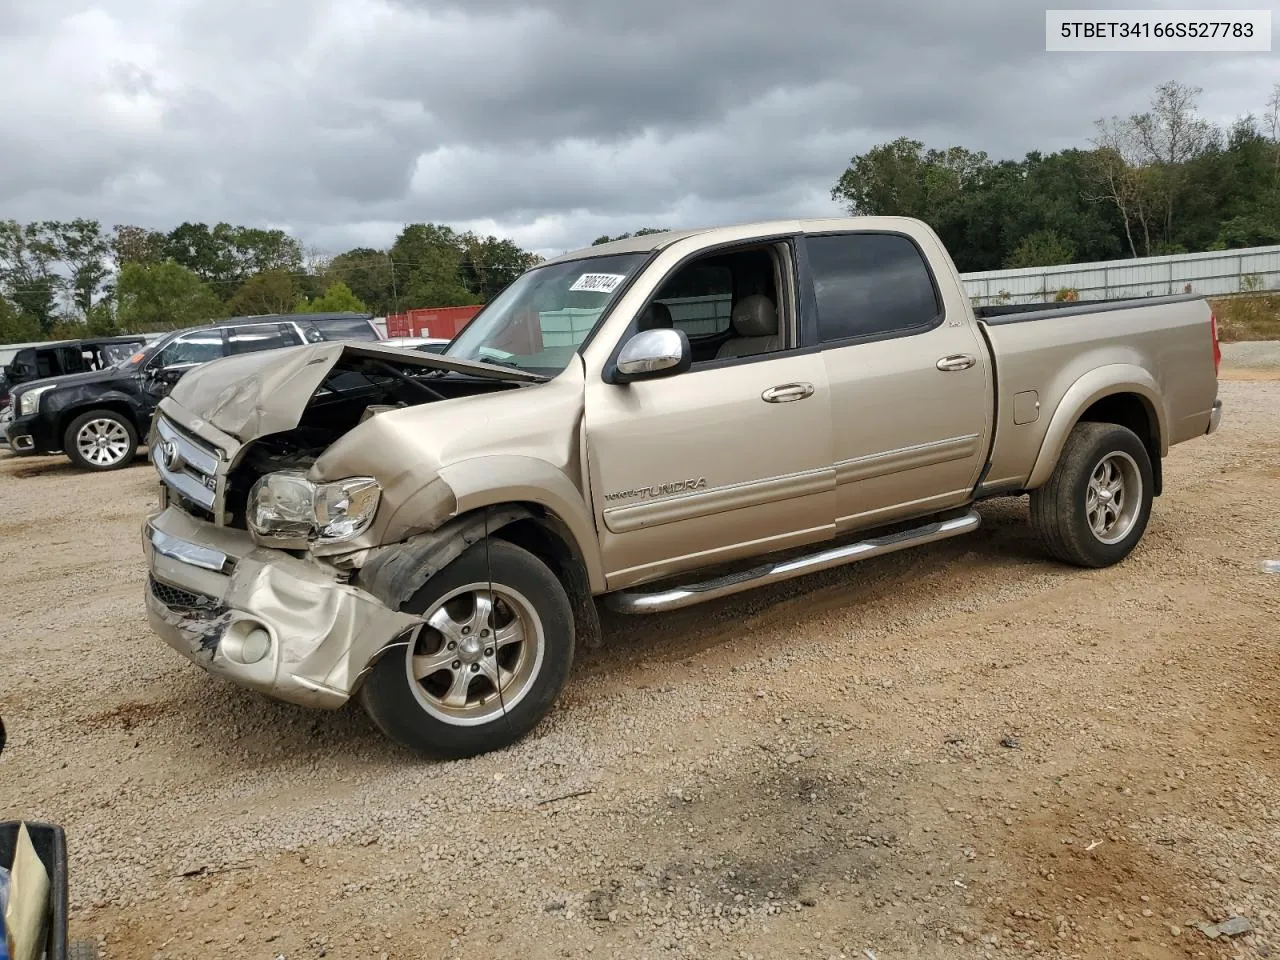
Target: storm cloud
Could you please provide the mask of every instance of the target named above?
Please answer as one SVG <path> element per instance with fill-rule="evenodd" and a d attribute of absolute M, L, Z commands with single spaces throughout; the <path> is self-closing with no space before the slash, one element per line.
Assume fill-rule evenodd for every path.
<path fill-rule="evenodd" d="M 773 0 L 468 0 L 459 3 L 410 0 L 124 0 L 24 3 L 0 1 L 0 217 L 28 220 L 82 217 L 167 228 L 187 219 L 283 227 L 323 250 L 389 242 L 405 222 L 429 220 L 511 236 L 526 247 L 550 254 L 642 225 L 677 226 L 838 212 L 828 192 L 852 155 L 904 134 L 938 147 L 959 144 L 1002 158 L 1087 144 L 1095 118 L 1142 110 L 1156 84 L 1171 78 L 1202 87 L 1201 112 L 1220 124 L 1262 109 L 1280 72 L 1271 54 L 1046 54 L 1043 8 L 1014 1 Z"/>

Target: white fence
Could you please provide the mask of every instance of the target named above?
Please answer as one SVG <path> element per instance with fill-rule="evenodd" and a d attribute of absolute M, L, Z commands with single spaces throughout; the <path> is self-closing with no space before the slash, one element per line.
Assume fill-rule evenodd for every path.
<path fill-rule="evenodd" d="M 1169 295 L 1188 292 L 1207 295 L 1222 295 L 1246 292 L 1280 290 L 1280 245 L 1233 250 L 1044 267 L 988 271 L 962 274 L 962 281 L 975 304 L 1047 302 L 1052 300 L 1060 289 L 1074 289 L 1080 300 Z"/>

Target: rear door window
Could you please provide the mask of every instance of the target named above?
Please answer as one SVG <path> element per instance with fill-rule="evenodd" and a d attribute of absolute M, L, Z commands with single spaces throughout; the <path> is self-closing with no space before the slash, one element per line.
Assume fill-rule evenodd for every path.
<path fill-rule="evenodd" d="M 328 318 L 309 321 L 324 340 L 347 340 L 376 341 L 380 339 L 377 332 L 367 318 Z"/>
<path fill-rule="evenodd" d="M 229 347 L 232 355 L 256 352 L 298 345 L 303 341 L 289 324 L 275 324 L 266 323 L 229 328 Z"/>
<path fill-rule="evenodd" d="M 894 234 L 854 233 L 850 234 L 807 237 L 805 243 L 809 268 L 815 289 L 819 339 L 825 343 L 860 338 L 881 338 L 921 331 L 937 324 L 943 312 L 930 271 L 917 246 L 905 236 Z"/>

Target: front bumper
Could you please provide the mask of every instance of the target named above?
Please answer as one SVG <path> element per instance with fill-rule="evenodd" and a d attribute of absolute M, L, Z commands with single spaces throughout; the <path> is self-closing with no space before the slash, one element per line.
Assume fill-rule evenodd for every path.
<path fill-rule="evenodd" d="M 339 580 L 339 573 L 320 563 L 299 559 L 287 553 L 257 546 L 246 531 L 215 526 L 170 506 L 148 517 L 143 526 L 143 543 L 150 571 L 145 598 L 151 628 L 170 646 L 208 672 L 285 701 L 320 708 L 339 708 L 349 699 L 376 655 L 420 622 L 416 617 L 390 610 L 371 594 Z M 249 636 L 263 630 L 269 639 L 264 656 L 251 663 Z"/>
<path fill-rule="evenodd" d="M 38 412 L 24 417 L 16 417 L 5 424 L 4 430 L 10 446 L 16 453 L 55 453 L 61 449 L 61 439 L 54 436 L 49 424 Z"/>
<path fill-rule="evenodd" d="M 1206 435 L 1213 434 L 1219 427 L 1221 420 L 1223 409 L 1223 405 L 1221 400 L 1215 398 L 1211 411 L 1209 423 L 1206 431 Z"/>

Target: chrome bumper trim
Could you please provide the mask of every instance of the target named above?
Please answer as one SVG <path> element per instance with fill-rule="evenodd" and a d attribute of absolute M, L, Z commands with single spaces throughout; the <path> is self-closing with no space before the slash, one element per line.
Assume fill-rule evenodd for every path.
<path fill-rule="evenodd" d="M 1213 434 L 1219 427 L 1221 421 L 1223 406 L 1221 400 L 1215 400 L 1211 412 L 1209 424 L 1206 430 L 1206 435 Z"/>
<path fill-rule="evenodd" d="M 177 538 L 163 532 L 147 522 L 147 536 L 156 553 L 182 563 L 222 574 L 228 574 L 235 568 L 234 560 L 220 551 Z"/>
<path fill-rule="evenodd" d="M 21 435 L 12 438 L 11 443 L 12 447 L 16 450 L 30 450 L 34 449 L 34 440 L 32 436 L 28 435 Z"/>

